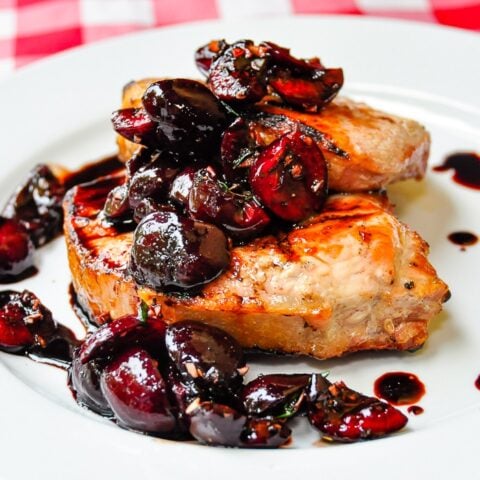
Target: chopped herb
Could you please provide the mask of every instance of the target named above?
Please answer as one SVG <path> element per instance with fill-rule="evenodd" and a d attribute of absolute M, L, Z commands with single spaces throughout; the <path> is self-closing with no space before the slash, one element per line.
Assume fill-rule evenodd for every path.
<path fill-rule="evenodd" d="M 147 323 L 148 319 L 148 311 L 149 309 L 147 304 L 142 299 L 139 306 L 138 316 L 141 323 Z"/>

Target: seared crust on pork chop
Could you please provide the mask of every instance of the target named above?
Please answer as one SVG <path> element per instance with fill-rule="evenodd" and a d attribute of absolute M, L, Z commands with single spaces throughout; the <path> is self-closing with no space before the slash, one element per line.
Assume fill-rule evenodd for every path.
<path fill-rule="evenodd" d="M 338 155 L 326 149 L 322 143 L 318 143 L 326 158 L 329 170 L 329 185 L 331 189 L 345 192 L 381 189 L 394 182 L 410 178 L 420 179 L 424 176 L 430 147 L 430 136 L 423 126 L 416 121 L 378 111 L 364 104 L 340 96 L 317 113 L 307 113 L 270 105 L 258 105 L 258 111 L 280 115 L 296 120 L 324 133 L 328 139 L 348 155 Z M 141 98 L 146 88 L 157 79 L 150 78 L 127 84 L 123 91 L 122 108 L 141 107 Z M 120 160 L 127 161 L 140 146 L 122 137 L 118 137 L 119 154 Z"/>
<path fill-rule="evenodd" d="M 121 174 L 76 187 L 67 194 L 65 202 L 65 232 L 73 284 L 81 304 L 97 322 L 137 312 L 140 298 L 169 323 L 185 319 L 197 319 L 221 328 L 232 334 L 245 347 L 309 355 L 319 358 L 329 358 L 360 350 L 381 349 L 416 349 L 426 341 L 428 323 L 441 309 L 441 304 L 448 298 L 448 287 L 438 276 L 427 259 L 428 245 L 420 237 L 392 215 L 386 197 L 366 194 L 340 194 L 329 197 L 324 210 L 301 227 L 287 233 L 262 237 L 232 249 L 230 268 L 196 295 L 168 295 L 135 285 L 128 272 L 128 261 L 132 238 L 132 232 L 120 232 L 99 215 L 108 191 L 125 180 Z"/>

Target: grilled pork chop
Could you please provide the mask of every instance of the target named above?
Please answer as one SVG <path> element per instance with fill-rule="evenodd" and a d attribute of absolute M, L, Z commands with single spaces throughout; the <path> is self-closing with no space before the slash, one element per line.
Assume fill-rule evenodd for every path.
<path fill-rule="evenodd" d="M 366 194 L 339 194 L 329 197 L 324 210 L 299 228 L 287 233 L 257 238 L 247 245 L 232 248 L 230 268 L 215 280 L 204 287 L 200 294 L 191 296 L 166 294 L 137 286 L 128 273 L 128 262 L 132 238 L 131 231 L 120 232 L 99 215 L 108 191 L 125 181 L 123 175 L 119 174 L 75 187 L 67 195 L 65 202 L 65 230 L 70 266 L 79 302 L 97 323 L 137 312 L 141 299 L 169 323 L 185 319 L 198 319 L 221 328 L 232 334 L 245 347 L 309 355 L 319 358 L 328 358 L 366 349 L 416 349 L 426 341 L 428 323 L 441 309 L 441 305 L 448 297 L 448 288 L 427 260 L 428 244 L 393 216 L 385 196 Z"/>
<path fill-rule="evenodd" d="M 318 141 L 328 163 L 330 188 L 343 192 L 381 189 L 391 183 L 410 178 L 420 179 L 424 176 L 430 145 L 430 136 L 423 126 L 415 121 L 382 112 L 371 108 L 364 104 L 340 97 L 328 104 L 318 113 L 306 113 L 275 106 L 263 105 L 258 107 L 260 113 L 267 113 L 298 121 L 321 132 L 338 147 L 337 153 L 325 147 L 325 141 Z M 122 108 L 141 107 L 141 98 L 145 90 L 156 79 L 150 78 L 127 84 L 123 92 Z M 119 158 L 125 162 L 140 146 L 118 136 Z M 262 136 L 267 144 L 284 133 L 289 122 L 276 122 L 281 124 L 281 128 L 272 128 Z"/>

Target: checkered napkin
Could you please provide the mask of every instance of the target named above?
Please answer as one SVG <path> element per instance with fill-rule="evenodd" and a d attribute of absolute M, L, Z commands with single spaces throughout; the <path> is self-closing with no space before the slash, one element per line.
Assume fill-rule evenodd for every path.
<path fill-rule="evenodd" d="M 0 0 L 0 78 L 4 77 L 15 69 L 38 59 L 72 47 L 96 41 L 108 37 L 143 29 L 196 20 L 221 18 L 230 19 L 291 14 L 302 14 L 337 13 L 394 17 L 442 24 L 480 31 L 480 0 Z"/>

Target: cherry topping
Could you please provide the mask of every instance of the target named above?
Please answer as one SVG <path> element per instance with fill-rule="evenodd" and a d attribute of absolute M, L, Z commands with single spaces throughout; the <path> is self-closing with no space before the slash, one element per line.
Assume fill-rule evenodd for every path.
<path fill-rule="evenodd" d="M 217 445 L 234 447 L 241 444 L 240 438 L 246 422 L 246 417 L 229 406 L 215 403 L 210 401 L 200 402 L 195 401 L 188 407 L 187 412 L 190 418 L 190 432 L 193 437 L 200 442 L 209 445 Z"/>
<path fill-rule="evenodd" d="M 223 40 L 212 40 L 207 44 L 197 49 L 194 57 L 196 65 L 199 70 L 203 75 L 208 76 L 209 70 L 213 61 L 216 59 L 219 54 L 228 44 Z"/>
<path fill-rule="evenodd" d="M 373 397 L 368 397 L 348 388 L 343 382 L 331 383 L 320 375 L 312 375 L 312 381 L 309 396 L 310 405 L 308 415 L 310 422 L 323 433 L 325 439 L 346 442 L 378 438 L 403 428 L 408 421 L 407 417 L 394 407 Z"/>
<path fill-rule="evenodd" d="M 0 348 L 10 352 L 18 352 L 36 346 L 41 348 L 45 348 L 49 342 L 55 339 L 57 325 L 53 319 L 50 310 L 43 306 L 38 298 L 31 292 L 27 290 L 20 292 L 9 290 L 0 292 Z"/>
<path fill-rule="evenodd" d="M 173 289 L 186 289 L 200 286 L 212 280 L 222 273 L 229 266 L 230 258 L 227 240 L 223 232 L 213 225 L 184 218 L 172 212 L 155 212 L 144 218 L 138 225 L 134 234 L 134 242 L 131 252 L 130 269 L 135 279 L 139 284 L 149 286 L 156 289 L 162 288 Z"/>
<path fill-rule="evenodd" d="M 26 181 L 18 187 L 17 191 L 10 197 L 2 214 L 8 218 L 14 218 L 22 223 L 28 232 L 33 242 L 37 247 L 45 244 L 61 233 L 63 225 L 63 215 L 62 202 L 65 191 L 63 187 L 47 165 L 38 165 L 30 171 Z"/>
<path fill-rule="evenodd" d="M 248 169 L 252 164 L 257 153 L 256 146 L 252 140 L 249 131 L 249 122 L 239 116 L 224 132 L 220 148 L 222 169 L 225 176 L 230 182 L 245 182 L 248 175 Z"/>
<path fill-rule="evenodd" d="M 144 321 L 139 320 L 136 316 L 128 315 L 104 324 L 86 338 L 81 347 L 78 353 L 81 363 L 84 364 L 92 360 L 99 359 L 107 359 L 119 352 L 127 346 L 138 345 L 146 349 L 155 355 L 161 355 L 161 346 L 163 346 L 166 327 L 165 323 L 161 320 L 157 318 L 148 318 Z"/>
<path fill-rule="evenodd" d="M 135 209 L 143 199 L 148 197 L 159 201 L 165 198 L 171 184 L 178 172 L 178 168 L 171 164 L 165 163 L 165 164 L 149 167 L 142 168 L 135 173 L 130 180 L 129 187 L 129 199 L 130 207 Z"/>
<path fill-rule="evenodd" d="M 69 372 L 69 380 L 70 386 L 74 393 L 76 401 L 81 405 L 84 406 L 101 415 L 108 416 L 113 415 L 100 387 L 100 376 L 103 370 L 102 362 L 98 360 L 92 360 L 86 363 L 82 363 L 79 356 L 74 354 L 71 366 Z"/>
<path fill-rule="evenodd" d="M 321 152 L 313 140 L 297 131 L 295 131 L 276 140 L 263 150 L 251 168 L 249 178 L 252 189 L 266 207 L 279 217 L 288 221 L 295 222 L 303 220 L 322 208 L 327 194 L 327 170 L 325 161 Z"/>
<path fill-rule="evenodd" d="M 132 347 L 113 360 L 105 369 L 101 375 L 101 388 L 104 395 L 113 412 L 118 424 L 124 427 L 151 433 L 166 434 L 174 431 L 176 423 L 168 397 L 165 382 L 159 371 L 157 362 L 144 350 L 138 347 Z"/>
<path fill-rule="evenodd" d="M 283 418 L 287 418 L 297 413 L 302 403 L 304 392 L 310 381 L 310 375 L 304 374 L 273 374 L 269 375 L 262 375 L 248 383 L 243 389 L 241 399 L 246 410 L 249 414 L 256 415 L 267 415 L 280 416 Z"/>
<path fill-rule="evenodd" d="M 188 197 L 187 210 L 191 217 L 195 219 L 213 223 L 224 228 L 234 238 L 243 239 L 258 233 L 270 223 L 270 219 L 259 203 L 247 192 L 235 192 L 227 189 L 226 185 L 220 183 L 217 179 L 214 169 L 209 167 L 197 171 L 194 175 L 191 188 Z"/>
<path fill-rule="evenodd" d="M 168 203 L 159 203 L 151 198 L 147 197 L 141 200 L 137 205 L 134 211 L 133 218 L 136 223 L 141 223 L 142 219 L 154 212 L 171 212 L 175 213 L 176 211 L 175 207 Z"/>
<path fill-rule="evenodd" d="M 279 70 L 269 78 L 269 83 L 273 88 L 283 99 L 287 103 L 294 106 L 302 107 L 303 109 L 316 111 L 319 108 L 330 102 L 337 94 L 343 84 L 343 73 L 342 69 L 328 69 L 326 70 L 321 70 L 305 75 L 298 76 L 291 72 Z"/>
<path fill-rule="evenodd" d="M 113 112 L 111 119 L 114 130 L 120 135 L 133 142 L 152 147 L 157 147 L 158 141 L 155 122 L 150 118 L 146 111 L 142 108 L 126 108 Z"/>
<path fill-rule="evenodd" d="M 242 349 L 235 339 L 225 332 L 212 326 L 195 321 L 180 321 L 168 327 L 165 341 L 169 356 L 185 382 L 192 382 L 196 384 L 201 392 L 218 397 L 227 396 L 236 392 L 242 383 L 242 375 L 246 373 L 245 362 Z"/>
<path fill-rule="evenodd" d="M 227 115 L 223 106 L 204 84 L 193 80 L 176 78 L 178 79 L 161 80 L 150 85 L 145 92 L 142 99 L 143 104 L 150 117 L 157 123 L 157 132 L 162 132 L 166 143 L 162 147 L 166 149 L 180 161 L 184 162 L 188 159 L 208 158 L 215 153 L 220 141 L 220 136 L 228 121 Z"/>
<path fill-rule="evenodd" d="M 104 211 L 106 216 L 112 219 L 118 219 L 126 216 L 130 211 L 129 199 L 128 194 L 128 185 L 120 185 L 111 190 L 108 195 L 104 207 Z"/>
<path fill-rule="evenodd" d="M 265 418 L 250 418 L 247 421 L 241 434 L 241 446 L 252 448 L 277 448 L 285 444 L 290 440 L 291 430 L 282 422 L 275 419 Z"/>
<path fill-rule="evenodd" d="M 0 217 L 0 282 L 13 282 L 19 279 L 30 270 L 33 268 L 34 258 L 34 247 L 26 228 L 17 220 Z"/>
<path fill-rule="evenodd" d="M 262 98 L 267 92 L 262 76 L 266 63 L 258 54 L 257 48 L 251 40 L 242 40 L 234 43 L 223 49 L 213 62 L 209 71 L 208 82 L 211 89 L 217 98 L 229 102 L 249 102 L 254 103 Z"/>

